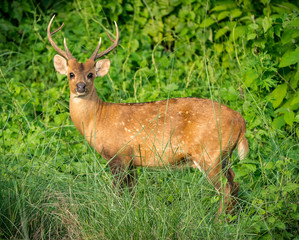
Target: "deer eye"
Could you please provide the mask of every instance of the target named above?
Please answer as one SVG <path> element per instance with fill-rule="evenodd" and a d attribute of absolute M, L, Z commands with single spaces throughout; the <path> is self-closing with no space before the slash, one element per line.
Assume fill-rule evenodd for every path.
<path fill-rule="evenodd" d="M 86 76 L 90 79 L 93 77 L 93 73 L 90 73 Z"/>
<path fill-rule="evenodd" d="M 72 78 L 76 75 L 72 72 L 69 73 L 70 78 Z"/>

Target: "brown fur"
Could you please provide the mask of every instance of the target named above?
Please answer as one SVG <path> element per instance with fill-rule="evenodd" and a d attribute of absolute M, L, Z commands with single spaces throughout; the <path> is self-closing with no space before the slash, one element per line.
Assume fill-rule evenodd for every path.
<path fill-rule="evenodd" d="M 86 63 L 82 64 L 73 59 L 68 61 L 67 76 L 71 72 L 75 74 L 75 79 L 69 79 L 70 91 L 70 112 L 72 120 L 79 131 L 102 156 L 109 161 L 109 165 L 113 174 L 118 176 L 127 169 L 133 168 L 137 166 L 160 167 L 167 165 L 186 165 L 199 169 L 206 174 L 209 180 L 215 187 L 220 194 L 221 190 L 220 180 L 222 168 L 228 180 L 224 190 L 226 210 L 230 211 L 235 203 L 230 199 L 230 195 L 237 197 L 239 184 L 234 182 L 234 174 L 229 165 L 229 157 L 237 145 L 242 159 L 248 151 L 248 143 L 245 137 L 246 126 L 244 120 L 240 114 L 224 105 L 206 99 L 194 98 L 177 98 L 154 102 L 135 104 L 118 104 L 104 102 L 98 98 L 94 83 L 95 75 L 102 76 L 107 73 L 98 73 L 102 69 L 95 69 L 95 62 L 89 59 Z M 86 91 L 82 96 L 76 92 L 76 85 L 79 81 L 86 83 Z M 122 181 L 129 185 L 136 176 L 123 175 Z M 109 70 L 108 60 L 103 59 L 103 71 Z M 94 77 L 90 79 L 86 78 L 89 73 L 93 73 Z M 221 205 L 219 211 L 223 211 Z"/>

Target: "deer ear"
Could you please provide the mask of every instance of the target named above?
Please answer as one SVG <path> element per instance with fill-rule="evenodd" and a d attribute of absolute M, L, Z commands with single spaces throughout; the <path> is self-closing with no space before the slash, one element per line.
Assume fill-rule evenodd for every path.
<path fill-rule="evenodd" d="M 54 62 L 54 66 L 57 72 L 61 74 L 67 75 L 67 61 L 66 59 L 59 55 L 55 55 L 53 60 Z"/>
<path fill-rule="evenodd" d="M 95 68 L 96 72 L 96 75 L 99 76 L 103 77 L 104 76 L 107 74 L 110 68 L 110 60 L 108 59 L 103 59 L 98 61 L 97 60 Z"/>

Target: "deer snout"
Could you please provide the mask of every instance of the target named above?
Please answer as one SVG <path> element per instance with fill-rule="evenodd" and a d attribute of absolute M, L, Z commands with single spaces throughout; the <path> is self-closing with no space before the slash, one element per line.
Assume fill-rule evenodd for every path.
<path fill-rule="evenodd" d="M 76 84 L 76 91 L 79 93 L 85 93 L 86 91 L 86 83 L 82 82 L 80 82 Z"/>

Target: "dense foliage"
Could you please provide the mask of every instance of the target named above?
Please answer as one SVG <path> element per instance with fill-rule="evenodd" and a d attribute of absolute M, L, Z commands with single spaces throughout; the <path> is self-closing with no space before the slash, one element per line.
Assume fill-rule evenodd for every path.
<path fill-rule="evenodd" d="M 170 239 L 193 238 L 233 238 L 292 239 L 298 236 L 298 180 L 299 95 L 298 91 L 299 69 L 299 23 L 297 3 L 265 0 L 255 1 L 242 0 L 234 1 L 163 0 L 159 1 L 132 0 L 128 1 L 40 1 L 12 1 L 5 0 L 0 2 L 0 78 L 1 88 L 0 111 L 1 121 L 0 140 L 0 238 L 24 238 L 31 239 L 56 238 L 93 239 L 96 235 L 99 239 L 158 238 Z M 103 48 L 109 46 L 110 42 L 104 31 L 114 32 L 113 21 L 117 21 L 120 31 L 121 41 L 115 53 L 108 56 L 112 63 L 109 76 L 95 80 L 99 95 L 104 101 L 117 102 L 140 102 L 187 96 L 211 98 L 227 105 L 242 114 L 246 121 L 250 150 L 249 156 L 242 162 L 234 155 L 232 165 L 241 188 L 236 216 L 229 216 L 231 223 L 213 221 L 219 199 L 198 171 L 155 171 L 139 169 L 139 180 L 135 200 L 128 194 L 124 194 L 123 199 L 113 194 L 111 187 L 111 177 L 105 161 L 96 154 L 78 133 L 70 120 L 68 106 L 69 91 L 66 78 L 55 73 L 52 61 L 55 52 L 46 39 L 46 27 L 53 13 L 57 14 L 53 27 L 58 27 L 63 21 L 66 26 L 54 38 L 62 47 L 63 37 L 67 38 L 70 51 L 81 61 L 85 61 L 95 49 L 100 36 L 103 40 Z"/>

